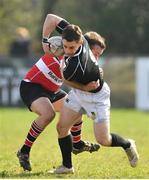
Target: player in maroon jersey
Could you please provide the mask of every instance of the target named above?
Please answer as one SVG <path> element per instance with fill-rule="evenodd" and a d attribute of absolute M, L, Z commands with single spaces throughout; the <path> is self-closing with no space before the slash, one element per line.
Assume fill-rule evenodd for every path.
<path fill-rule="evenodd" d="M 20 85 L 20 94 L 22 99 L 24 103 L 29 109 L 31 111 L 37 114 L 38 116 L 32 123 L 24 143 L 20 150 L 17 152 L 17 156 L 19 159 L 20 164 L 23 168 L 25 170 L 31 171 L 31 167 L 29 159 L 29 156 L 31 148 L 34 142 L 40 134 L 50 122 L 54 119 L 55 115 L 55 111 L 53 106 L 52 103 L 61 99 L 61 101 L 66 94 L 63 90 L 59 89 L 62 84 L 62 79 L 60 70 L 60 66 L 61 58 L 55 58 L 49 55 L 43 55 L 37 62 L 28 72 L 25 76 Z"/>

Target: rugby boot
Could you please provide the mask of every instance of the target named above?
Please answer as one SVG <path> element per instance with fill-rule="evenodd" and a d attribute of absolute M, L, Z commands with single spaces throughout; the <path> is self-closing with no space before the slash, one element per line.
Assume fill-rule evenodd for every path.
<path fill-rule="evenodd" d="M 95 144 L 85 141 L 84 140 L 83 145 L 81 148 L 75 148 L 73 147 L 72 153 L 76 155 L 85 151 L 90 152 L 91 153 L 99 150 L 100 146 L 99 144 Z"/>
<path fill-rule="evenodd" d="M 129 160 L 130 164 L 132 167 L 136 167 L 138 163 L 139 157 L 139 155 L 137 151 L 135 141 L 131 139 L 128 139 L 128 140 L 130 143 L 130 147 L 125 150 L 126 153 Z"/>
<path fill-rule="evenodd" d="M 63 165 L 59 166 L 58 167 L 53 169 L 53 170 L 48 171 L 49 173 L 54 174 L 73 174 L 74 172 L 74 168 L 72 167 L 73 168 L 68 168 Z"/>
<path fill-rule="evenodd" d="M 19 160 L 20 165 L 24 170 L 25 171 L 31 171 L 32 169 L 31 170 L 31 165 L 29 159 L 29 154 L 25 154 L 23 153 L 19 150 L 17 153 L 17 156 Z"/>

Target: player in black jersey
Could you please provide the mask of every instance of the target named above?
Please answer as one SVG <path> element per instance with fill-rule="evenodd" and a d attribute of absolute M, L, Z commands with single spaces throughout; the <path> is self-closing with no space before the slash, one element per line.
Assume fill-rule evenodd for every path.
<path fill-rule="evenodd" d="M 84 141 L 81 140 L 81 133 L 82 121 L 80 117 L 80 121 L 75 124 L 74 125 L 71 130 L 73 137 L 72 135 L 73 141 L 73 153 L 76 154 L 81 153 L 79 152 L 87 151 L 92 153 L 92 152 L 96 151 L 100 148 L 99 144 L 95 144 Z M 48 27 L 52 27 L 55 26 L 55 23 L 58 23 L 59 20 L 58 20 L 56 15 L 51 14 L 49 15 L 48 15 L 45 21 L 44 26 L 43 36 L 43 40 L 42 42 L 44 51 L 48 54 L 49 52 L 49 47 L 46 42 L 46 41 L 49 37 L 52 31 L 52 29 Z M 62 21 L 56 28 L 59 33 L 62 33 L 64 27 L 69 24 L 68 22 L 63 20 L 63 19 L 59 17 Z M 92 86 L 88 88 L 92 88 L 90 89 L 94 88 L 96 86 L 95 82 L 92 83 L 88 85 Z M 51 18 L 52 16 L 54 20 L 54 22 Z M 49 25 L 49 18 L 51 19 Z M 74 49 L 73 49 L 74 52 L 76 50 Z M 47 27 L 47 23 L 48 21 L 48 25 Z M 55 22 L 56 19 L 57 22 Z M 87 86 L 86 86 L 87 88 L 89 87 Z M 72 50 L 72 48 L 70 49 Z M 76 84 L 75 85 L 76 87 Z"/>
<path fill-rule="evenodd" d="M 44 38 L 49 36 L 55 29 L 62 34 L 62 38 L 63 46 L 65 54 L 65 61 L 63 69 L 64 82 L 73 87 L 65 101 L 64 107 L 63 107 L 57 127 L 59 145 L 61 150 L 62 156 L 62 165 L 55 169 L 52 173 L 73 173 L 74 171 L 72 164 L 72 159 L 71 155 L 72 149 L 72 141 L 70 136 L 69 131 L 73 124 L 77 122 L 78 118 L 82 115 L 82 112 L 84 112 L 90 117 L 94 120 L 94 131 L 97 142 L 104 146 L 111 147 L 122 147 L 125 151 L 128 157 L 131 166 L 134 167 L 136 166 L 139 158 L 134 141 L 125 139 L 116 134 L 110 133 L 110 90 L 108 86 L 104 81 L 101 76 L 97 62 L 91 51 L 87 42 L 82 33 L 81 29 L 77 26 L 69 23 L 60 17 L 50 14 L 48 14 L 43 27 L 43 34 Z M 47 46 L 43 44 L 44 51 L 48 53 Z"/>

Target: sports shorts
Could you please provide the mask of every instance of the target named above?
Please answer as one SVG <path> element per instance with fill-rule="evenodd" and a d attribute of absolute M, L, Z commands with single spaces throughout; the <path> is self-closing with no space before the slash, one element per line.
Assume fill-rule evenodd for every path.
<path fill-rule="evenodd" d="M 64 92 L 66 91 L 60 90 L 59 91 L 54 93 L 55 92 L 51 92 L 42 87 L 41 85 L 36 83 L 26 82 L 22 80 L 20 86 L 20 95 L 24 103 L 29 109 L 31 111 L 30 107 L 32 103 L 32 102 L 41 97 L 47 97 L 51 102 L 51 103 L 55 102 L 64 97 L 68 93 Z"/>
<path fill-rule="evenodd" d="M 68 94 L 68 95 L 65 100 L 64 105 L 65 106 L 71 109 L 76 112 L 82 113 L 83 114 L 87 114 L 90 118 L 94 120 L 94 122 L 98 122 L 109 121 L 110 117 L 110 89 L 107 83 L 105 81 L 103 85 L 103 86 L 99 92 L 95 93 L 87 92 L 76 89 L 72 89 Z"/>

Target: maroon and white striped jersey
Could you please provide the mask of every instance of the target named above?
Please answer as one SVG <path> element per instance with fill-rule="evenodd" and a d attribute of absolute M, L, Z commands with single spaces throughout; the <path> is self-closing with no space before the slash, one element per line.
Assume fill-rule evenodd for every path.
<path fill-rule="evenodd" d="M 50 91 L 55 92 L 59 90 L 61 85 L 62 85 L 62 77 L 60 67 L 61 69 L 61 64 L 63 57 L 61 57 L 57 58 L 49 55 L 44 55 L 38 60 L 36 64 L 34 64 L 30 70 L 27 73 L 24 78 L 24 81 L 28 82 L 37 83 L 41 85 L 46 89 Z"/>

